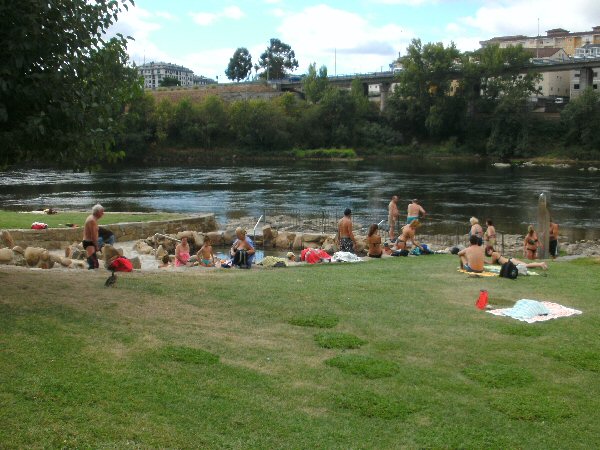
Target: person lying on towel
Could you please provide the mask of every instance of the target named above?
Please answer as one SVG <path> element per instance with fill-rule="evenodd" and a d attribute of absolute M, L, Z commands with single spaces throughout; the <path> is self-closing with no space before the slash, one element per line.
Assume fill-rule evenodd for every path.
<path fill-rule="evenodd" d="M 472 234 L 469 239 L 470 246 L 457 253 L 460 259 L 461 268 L 468 272 L 478 273 L 482 273 L 484 269 L 484 247 L 479 245 L 479 236 Z"/>

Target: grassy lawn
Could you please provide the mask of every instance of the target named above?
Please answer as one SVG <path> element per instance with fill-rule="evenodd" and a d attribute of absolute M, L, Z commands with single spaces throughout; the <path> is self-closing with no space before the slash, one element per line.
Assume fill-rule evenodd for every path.
<path fill-rule="evenodd" d="M 554 448 L 597 448 L 600 434 L 600 264 L 592 259 L 552 263 L 547 277 L 519 277 L 516 281 L 496 278 L 472 279 L 456 272 L 457 258 L 439 255 L 415 258 L 397 258 L 361 264 L 246 271 L 232 270 L 121 274 L 114 289 L 102 287 L 108 273 L 9 270 L 0 268 L 0 446 L 8 448 L 38 447 L 251 448 Z M 493 316 L 473 307 L 481 288 L 488 289 L 491 305 L 507 306 L 522 298 L 554 301 L 583 311 L 583 315 L 534 324 Z"/>
<path fill-rule="evenodd" d="M 76 224 L 83 227 L 86 218 L 91 212 L 85 212 L 61 211 L 57 214 L 50 215 L 44 214 L 23 213 L 14 211 L 0 210 L 0 229 L 29 229 L 33 222 L 42 222 L 47 224 L 51 228 L 61 227 L 68 223 Z M 118 213 L 106 212 L 100 223 L 105 225 L 124 222 L 144 222 L 158 220 L 167 220 L 184 216 L 183 214 L 167 213 Z"/>

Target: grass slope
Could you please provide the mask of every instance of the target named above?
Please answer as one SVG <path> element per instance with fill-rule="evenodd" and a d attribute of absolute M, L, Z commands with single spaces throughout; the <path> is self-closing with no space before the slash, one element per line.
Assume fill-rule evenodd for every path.
<path fill-rule="evenodd" d="M 592 448 L 597 446 L 600 429 L 599 264 L 591 260 L 552 263 L 548 277 L 520 277 L 515 281 L 496 278 L 472 279 L 456 272 L 456 257 L 429 256 L 376 261 L 360 264 L 245 271 L 234 270 L 120 274 L 115 289 L 102 287 L 108 272 L 49 272 L 0 269 L 0 442 L 6 448 L 50 447 L 357 448 L 440 447 L 449 448 Z M 530 325 L 477 310 L 473 305 L 481 288 L 488 289 L 492 305 L 505 306 L 522 297 L 554 301 L 583 310 L 583 315 Z M 360 338 L 361 347 L 351 349 L 323 348 L 314 339 L 318 335 Z"/>
<path fill-rule="evenodd" d="M 14 211 L 0 210 L 0 229 L 29 229 L 32 223 L 36 221 L 46 223 L 50 228 L 63 227 L 68 223 L 76 224 L 82 227 L 87 217 L 91 212 L 87 212 L 61 211 L 57 214 L 50 215 L 44 214 L 22 213 Z M 100 225 L 106 225 L 125 222 L 145 222 L 157 220 L 168 220 L 183 217 L 181 214 L 169 213 L 119 213 L 106 212 L 100 221 Z"/>

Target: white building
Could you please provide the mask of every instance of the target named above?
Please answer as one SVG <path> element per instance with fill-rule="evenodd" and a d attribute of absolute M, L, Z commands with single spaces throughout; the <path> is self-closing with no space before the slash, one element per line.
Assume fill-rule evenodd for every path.
<path fill-rule="evenodd" d="M 169 63 L 159 62 L 149 62 L 138 67 L 138 71 L 144 78 L 144 87 L 146 88 L 155 89 L 159 87 L 162 80 L 167 77 L 175 78 L 180 81 L 181 86 L 190 87 L 194 85 L 194 75 L 193 71 L 185 67 Z"/>

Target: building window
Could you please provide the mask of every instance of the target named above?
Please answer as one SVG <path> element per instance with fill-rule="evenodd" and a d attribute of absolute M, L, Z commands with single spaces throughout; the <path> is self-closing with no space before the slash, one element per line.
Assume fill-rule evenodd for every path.
<path fill-rule="evenodd" d="M 596 90 L 598 89 L 598 85 L 597 84 L 593 84 L 593 89 Z"/>
<path fill-rule="evenodd" d="M 574 84 L 574 90 L 579 90 L 580 86 L 579 84 Z"/>

